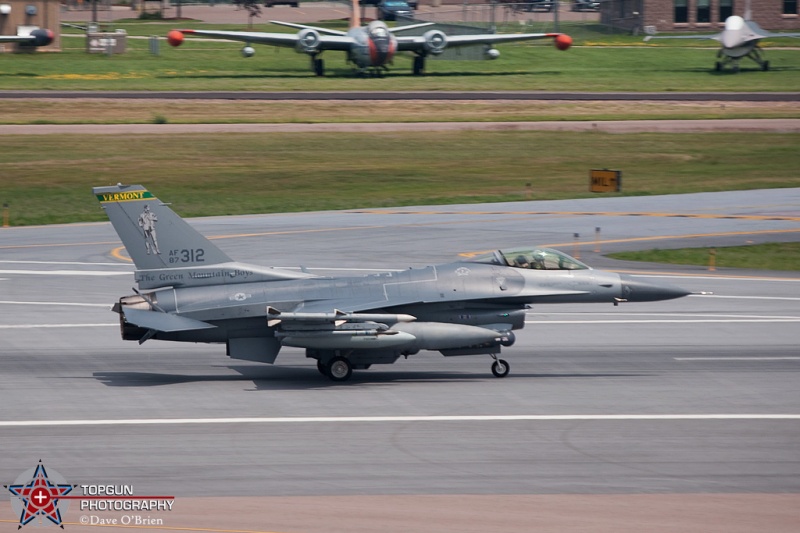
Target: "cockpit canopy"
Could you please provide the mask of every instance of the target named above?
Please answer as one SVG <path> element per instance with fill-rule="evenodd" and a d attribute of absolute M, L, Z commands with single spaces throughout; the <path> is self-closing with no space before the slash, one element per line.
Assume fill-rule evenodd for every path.
<path fill-rule="evenodd" d="M 390 33 L 385 23 L 381 21 L 373 21 L 368 24 L 367 29 L 367 33 L 373 38 L 388 38 Z"/>
<path fill-rule="evenodd" d="M 540 270 L 579 270 L 590 269 L 590 267 L 570 256 L 557 250 L 549 248 L 521 248 L 517 249 L 510 249 L 498 250 L 472 258 L 470 262 L 493 264 L 520 268 Z"/>

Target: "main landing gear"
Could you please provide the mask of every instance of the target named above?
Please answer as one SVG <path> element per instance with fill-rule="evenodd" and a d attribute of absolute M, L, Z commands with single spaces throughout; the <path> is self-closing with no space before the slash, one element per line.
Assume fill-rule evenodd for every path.
<path fill-rule="evenodd" d="M 715 63 L 715 71 L 722 71 L 726 65 L 730 64 L 733 72 L 739 72 L 740 68 L 740 57 L 733 58 L 726 56 L 720 50 L 717 55 L 717 57 L 722 60 Z M 742 57 L 746 57 L 758 64 L 762 71 L 768 71 L 770 68 L 770 62 L 765 59 L 762 49 L 755 47 L 748 53 Z"/>
<path fill-rule="evenodd" d="M 338 356 L 331 359 L 326 364 L 320 360 L 317 361 L 317 367 L 320 373 L 328 377 L 335 382 L 343 382 L 349 380 L 352 375 L 352 366 L 348 359 L 344 357 Z"/>
<path fill-rule="evenodd" d="M 425 65 L 425 57 L 418 55 L 413 57 L 413 75 L 418 76 L 422 75 L 424 73 Z"/>
<path fill-rule="evenodd" d="M 312 70 L 316 76 L 324 76 L 324 60 L 315 56 L 311 56 L 311 64 Z"/>
<path fill-rule="evenodd" d="M 349 380 L 352 376 L 353 366 L 347 357 L 337 356 L 325 362 L 319 359 L 317 361 L 317 368 L 320 373 L 335 382 L 344 382 Z M 510 369 L 510 365 L 506 360 L 498 358 L 496 354 L 490 354 L 494 361 L 491 366 L 491 372 L 495 377 L 500 378 L 506 377 L 509 373 Z M 369 368 L 370 365 L 358 365 L 357 368 L 364 369 Z"/>

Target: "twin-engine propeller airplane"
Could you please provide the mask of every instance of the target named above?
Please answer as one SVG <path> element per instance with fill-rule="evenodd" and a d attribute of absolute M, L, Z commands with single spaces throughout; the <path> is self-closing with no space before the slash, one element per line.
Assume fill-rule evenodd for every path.
<path fill-rule="evenodd" d="M 791 37 L 800 37 L 800 33 L 772 33 L 761 28 L 755 21 L 751 20 L 751 12 L 748 5 L 744 17 L 736 15 L 728 17 L 725 21 L 723 31 L 717 34 L 670 36 L 648 36 L 643 40 L 648 41 L 653 38 L 676 39 L 709 39 L 718 41 L 722 46 L 717 53 L 717 60 L 715 64 L 715 70 L 720 71 L 729 64 L 734 72 L 738 72 L 741 58 L 749 58 L 759 65 L 763 71 L 768 71 L 770 65 L 768 60 L 764 59 L 763 51 L 759 45 L 760 40 L 766 38 Z"/>
<path fill-rule="evenodd" d="M 357 1 L 353 0 L 353 11 L 350 28 L 347 32 L 320 27 L 277 21 L 270 23 L 300 29 L 296 34 L 255 32 L 201 30 L 186 29 L 170 31 L 166 39 L 175 48 L 183 43 L 185 34 L 244 42 L 242 53 L 244 57 L 252 57 L 256 51 L 250 44 L 263 44 L 293 48 L 299 53 L 310 55 L 312 72 L 318 76 L 324 76 L 324 62 L 319 56 L 327 50 L 346 52 L 348 61 L 361 73 L 370 70 L 382 72 L 392 63 L 396 53 L 405 51 L 414 53 L 413 70 L 414 75 L 421 75 L 425 69 L 425 61 L 428 56 L 441 54 L 448 48 L 476 45 L 486 45 L 486 58 L 495 59 L 501 54 L 491 45 L 507 42 L 552 38 L 558 50 L 567 50 L 573 42 L 568 35 L 560 33 L 483 34 L 471 35 L 448 35 L 437 29 L 431 29 L 421 36 L 396 36 L 395 33 L 432 25 L 432 22 L 390 28 L 381 20 L 370 21 L 366 26 L 361 26 L 358 11 Z"/>
<path fill-rule="evenodd" d="M 389 364 L 423 350 L 439 351 L 446 356 L 487 354 L 493 358 L 492 373 L 499 378 L 508 375 L 509 364 L 498 357 L 502 347 L 514 344 L 514 330 L 524 328 L 526 310 L 531 304 L 648 302 L 682 297 L 690 293 L 678 287 L 644 282 L 628 275 L 596 270 L 561 252 L 543 247 L 499 250 L 471 259 L 442 265 L 355 277 L 320 277 L 306 272 L 236 263 L 141 185 L 119 185 L 92 189 L 134 262 L 138 291 L 119 300 L 112 309 L 120 315 L 122 339 L 143 343 L 149 339 L 226 344 L 229 357 L 273 363 L 283 345 L 306 349 L 306 357 L 316 359 L 319 371 L 334 381 L 347 381 L 354 369 L 366 369 L 375 364 Z"/>

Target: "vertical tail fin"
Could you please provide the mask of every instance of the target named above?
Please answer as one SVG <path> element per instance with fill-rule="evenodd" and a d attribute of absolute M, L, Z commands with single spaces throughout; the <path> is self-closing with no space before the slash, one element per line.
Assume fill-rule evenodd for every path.
<path fill-rule="evenodd" d="M 356 28 L 361 26 L 359 0 L 352 0 L 352 11 L 350 24 L 350 28 Z"/>
<path fill-rule="evenodd" d="M 138 270 L 208 266 L 232 261 L 233 260 L 188 224 L 166 205 L 162 203 L 142 185 L 119 185 L 93 188 L 93 192 L 101 204 Z"/>

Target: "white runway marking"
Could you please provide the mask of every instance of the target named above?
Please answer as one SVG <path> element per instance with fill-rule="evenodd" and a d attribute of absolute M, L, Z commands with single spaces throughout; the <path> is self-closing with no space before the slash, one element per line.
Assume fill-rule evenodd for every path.
<path fill-rule="evenodd" d="M 115 271 L 91 271 L 69 270 L 45 270 L 41 271 L 31 270 L 0 270 L 0 274 L 36 275 L 67 276 L 119 276 L 121 275 L 130 276 L 131 272 L 127 271 L 123 272 Z"/>
<path fill-rule="evenodd" d="M 800 360 L 800 357 L 785 356 L 783 357 L 696 357 L 672 358 L 676 361 L 748 361 L 769 361 L 792 360 Z"/>
<path fill-rule="evenodd" d="M 786 323 L 800 322 L 800 316 L 784 315 L 752 315 L 712 314 L 638 313 L 545 313 L 527 313 L 525 324 L 634 324 L 651 323 L 655 324 L 668 323 Z M 571 320 L 555 319 L 550 317 L 571 316 L 579 317 Z M 628 316 L 637 318 L 593 318 L 599 315 L 610 317 L 623 317 Z"/>
<path fill-rule="evenodd" d="M 473 422 L 496 421 L 595 421 L 618 420 L 646 420 L 651 421 L 676 420 L 800 420 L 800 414 L 665 414 L 661 415 L 635 414 L 619 414 L 617 415 L 484 415 L 420 416 L 375 416 L 353 417 L 284 417 L 262 418 L 192 418 L 170 419 L 131 419 L 109 420 L 52 420 L 30 421 L 0 421 L 0 427 L 86 426 L 149 425 L 212 424 L 281 424 L 304 423 L 357 423 L 394 422 Z"/>
<path fill-rule="evenodd" d="M 76 303 L 68 302 L 40 302 L 28 301 L 30 302 L 22 301 L 4 301 L 0 300 L 0 305 L 4 304 L 7 305 L 31 305 L 54 306 L 66 306 L 89 307 L 98 307 L 111 309 L 109 308 L 113 307 L 109 304 Z"/>
<path fill-rule="evenodd" d="M 707 323 L 787 323 L 800 322 L 800 317 L 796 318 L 776 317 L 752 318 L 746 318 L 744 317 L 740 319 L 736 318 L 704 319 L 645 319 L 633 320 L 629 319 L 621 320 L 548 320 L 545 318 L 539 320 L 531 321 L 526 320 L 525 324 L 613 324 L 644 324 L 649 323 L 653 324 L 682 323 L 694 324 Z"/>
<path fill-rule="evenodd" d="M 724 299 L 739 299 L 762 300 L 781 300 L 796 301 L 800 301 L 800 298 L 796 297 L 781 297 L 759 296 L 739 296 L 711 295 L 688 295 L 691 297 L 711 298 Z"/>
<path fill-rule="evenodd" d="M 66 265 L 74 265 L 97 266 L 120 266 L 128 268 L 132 268 L 130 264 L 122 263 L 115 263 L 105 262 L 101 263 L 91 262 L 81 262 L 59 261 L 36 261 L 14 260 L 0 260 L 0 263 L 15 264 L 43 264 Z"/>
<path fill-rule="evenodd" d="M 49 328 L 74 328 L 97 327 L 119 327 L 119 323 L 90 323 L 88 324 L 31 324 L 9 325 L 0 325 L 0 329 L 26 329 Z"/>
<path fill-rule="evenodd" d="M 733 276 L 714 276 L 692 275 L 646 274 L 648 273 L 639 273 L 637 274 L 631 274 L 635 277 L 658 278 L 670 279 L 678 281 L 681 279 L 704 280 L 703 279 L 719 281 L 721 280 L 726 281 L 730 280 L 737 281 L 770 282 L 800 282 L 800 278 L 761 277 Z"/>

